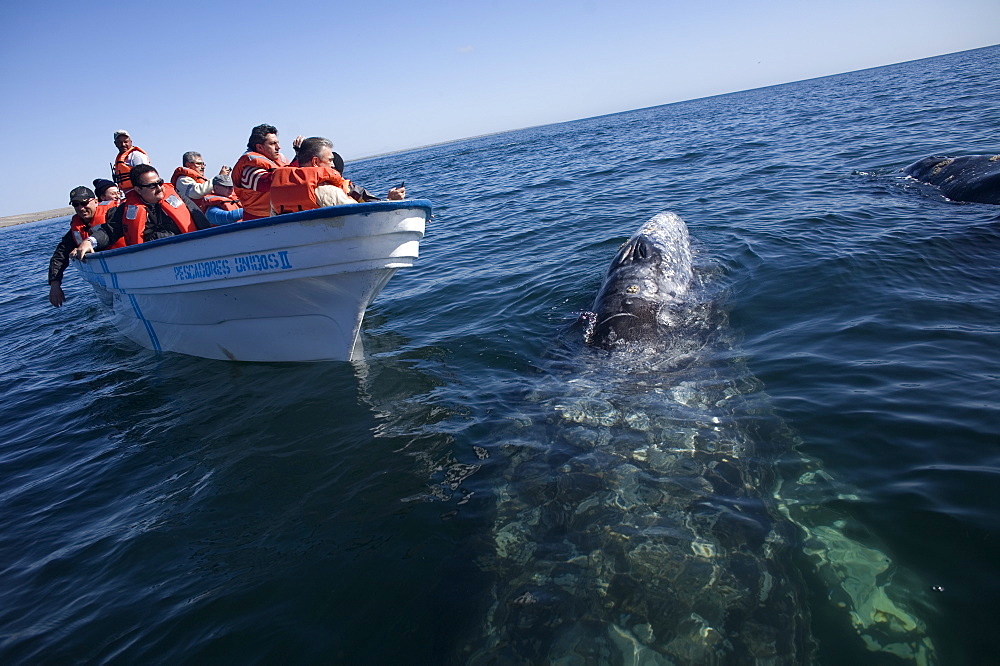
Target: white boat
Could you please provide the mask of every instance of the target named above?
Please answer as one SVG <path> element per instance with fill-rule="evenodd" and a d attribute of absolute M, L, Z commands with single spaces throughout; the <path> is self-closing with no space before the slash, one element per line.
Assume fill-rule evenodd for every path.
<path fill-rule="evenodd" d="M 365 310 L 399 268 L 412 267 L 431 209 L 429 200 L 411 200 L 335 206 L 236 223 L 88 255 L 85 262 L 75 261 L 122 333 L 145 348 L 207 358 L 246 361 L 316 361 L 357 359 L 360 355 L 359 332 Z"/>

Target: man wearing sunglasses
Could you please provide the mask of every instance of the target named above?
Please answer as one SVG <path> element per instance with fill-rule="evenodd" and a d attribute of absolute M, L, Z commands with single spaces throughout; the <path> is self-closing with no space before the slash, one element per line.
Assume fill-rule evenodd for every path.
<path fill-rule="evenodd" d="M 92 251 L 105 249 L 121 238 L 129 245 L 155 240 L 210 227 L 208 221 L 199 210 L 190 211 L 172 186 L 161 178 L 155 168 L 150 165 L 141 165 L 133 168 L 129 175 L 135 189 L 126 194 L 125 201 L 109 215 L 106 224 L 92 230 L 91 235 L 73 251 L 72 256 L 81 258 Z"/>
<path fill-rule="evenodd" d="M 48 274 L 49 292 L 49 302 L 57 308 L 65 302 L 65 295 L 60 285 L 72 251 L 85 239 L 89 237 L 91 230 L 105 223 L 108 212 L 113 210 L 113 205 L 100 205 L 94 191 L 84 186 L 79 186 L 70 191 L 70 204 L 76 212 L 70 220 L 70 227 L 57 246 L 50 259 Z"/>

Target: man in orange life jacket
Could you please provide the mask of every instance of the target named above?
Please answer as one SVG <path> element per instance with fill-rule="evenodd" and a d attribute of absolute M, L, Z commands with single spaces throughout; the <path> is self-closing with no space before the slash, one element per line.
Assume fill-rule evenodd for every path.
<path fill-rule="evenodd" d="M 48 272 L 49 302 L 57 308 L 65 302 L 65 295 L 60 285 L 72 251 L 88 236 L 91 229 L 106 222 L 106 214 L 117 205 L 117 201 L 99 203 L 94 192 L 85 186 L 79 186 L 70 191 L 70 204 L 77 213 L 70 219 L 70 227 L 57 246 L 50 259 Z"/>
<path fill-rule="evenodd" d="M 129 245 L 165 238 L 210 226 L 201 211 L 190 211 L 170 184 L 164 182 L 155 169 L 149 165 L 140 165 L 132 169 L 129 176 L 136 187 L 127 194 L 124 202 L 109 216 L 105 224 L 92 230 L 90 237 L 85 239 L 71 255 L 82 259 L 88 253 L 107 248 L 122 238 Z"/>
<path fill-rule="evenodd" d="M 229 174 L 221 174 L 214 177 L 212 181 L 214 191 L 203 198 L 205 208 L 204 212 L 210 223 L 215 226 L 241 221 L 243 213 L 243 207 L 240 201 L 234 194 L 233 182 Z"/>
<path fill-rule="evenodd" d="M 146 152 L 133 145 L 129 132 L 120 129 L 114 132 L 114 142 L 119 151 L 118 155 L 112 165 L 112 177 L 123 192 L 133 188 L 129 175 L 131 168 L 136 166 L 151 163 Z"/>
<path fill-rule="evenodd" d="M 300 166 L 274 169 L 270 191 L 273 214 L 279 214 L 342 204 L 357 203 L 353 195 L 364 190 L 356 187 L 337 170 L 331 140 L 321 137 L 311 137 L 301 142 L 298 151 L 297 160 Z M 390 189 L 387 198 L 391 200 L 402 200 L 405 196 L 405 186 Z"/>
<path fill-rule="evenodd" d="M 185 202 L 190 210 L 198 209 L 204 212 L 205 206 L 202 199 L 212 191 L 212 182 L 204 176 L 206 165 L 200 153 L 193 151 L 187 151 L 182 157 L 182 166 L 175 169 L 171 179 L 171 183 Z M 230 174 L 231 169 L 224 165 L 219 172 L 220 176 Z"/>
<path fill-rule="evenodd" d="M 267 217 L 271 214 L 270 197 L 270 189 L 272 173 L 276 168 L 289 165 L 287 161 L 281 153 L 276 128 L 270 125 L 262 124 L 253 128 L 248 143 L 248 149 L 237 161 L 232 172 L 236 194 L 244 208 L 243 220 L 249 220 Z M 292 146 L 297 150 L 303 137 L 297 137 Z"/>

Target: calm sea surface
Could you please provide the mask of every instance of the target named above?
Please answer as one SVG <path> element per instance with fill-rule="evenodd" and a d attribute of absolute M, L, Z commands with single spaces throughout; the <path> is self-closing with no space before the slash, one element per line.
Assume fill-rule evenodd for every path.
<path fill-rule="evenodd" d="M 1000 589 L 1000 207 L 954 203 L 899 176 L 898 169 L 926 155 L 1000 152 L 1000 46 L 921 61 L 481 138 L 348 164 L 347 175 L 376 192 L 405 179 L 409 195 L 432 200 L 436 209 L 415 268 L 399 272 L 369 310 L 363 330 L 366 362 L 297 365 L 230 363 L 148 352 L 119 337 L 73 268 L 66 279 L 67 305 L 48 306 L 44 269 L 67 219 L 0 229 L 4 245 L 0 425 L 0 663 L 463 663 L 558 657 L 560 631 L 573 624 L 576 640 L 614 647 L 609 623 L 644 650 L 675 631 L 648 598 L 626 603 L 622 579 L 656 595 L 663 573 L 696 560 L 688 548 L 648 551 L 641 573 L 635 555 L 648 537 L 642 530 L 601 541 L 653 501 L 622 489 L 607 460 L 630 458 L 618 412 L 647 449 L 664 446 L 663 414 L 683 424 L 723 423 L 703 431 L 755 448 L 753 459 L 731 461 L 738 474 L 802 464 L 830 481 L 828 495 L 772 480 L 753 490 L 777 526 L 784 502 L 821 505 L 854 554 L 815 540 L 822 518 L 788 519 L 783 550 L 795 615 L 775 619 L 777 632 L 800 625 L 822 663 L 887 663 L 890 638 L 869 651 L 849 614 L 886 621 L 882 589 L 904 608 L 931 661 L 958 665 L 995 662 Z M 720 342 L 714 355 L 683 369 L 648 371 L 585 348 L 576 316 L 588 309 L 616 248 L 649 217 L 668 209 L 686 219 Z M 571 542 L 583 560 L 543 581 L 540 560 Z M 583 599 L 601 584 L 605 608 L 548 597 L 515 597 L 535 584 Z M 705 610 L 702 636 L 722 633 L 731 662 L 751 660 Z M 704 396 L 707 373 L 742 402 L 726 408 Z M 594 662 L 631 663 L 616 649 L 586 653 Z M 594 502 L 621 511 L 589 513 L 586 525 L 572 518 Z M 502 534 L 523 536 L 515 554 L 501 551 Z M 504 605 L 531 602 L 542 612 L 518 615 Z M 657 495 L 657 507 L 677 511 L 669 492 Z M 595 574 L 599 552 L 619 558 Z M 737 544 L 754 561 L 770 555 Z M 867 555 L 882 564 L 855 567 Z"/>

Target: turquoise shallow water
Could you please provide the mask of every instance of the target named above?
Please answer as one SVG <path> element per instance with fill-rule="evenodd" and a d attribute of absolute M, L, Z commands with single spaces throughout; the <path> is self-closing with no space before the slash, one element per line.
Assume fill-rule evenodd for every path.
<path fill-rule="evenodd" d="M 957 204 L 900 177 L 899 168 L 930 154 L 997 153 L 999 47 L 477 139 L 348 164 L 348 176 L 376 191 L 405 179 L 410 195 L 432 200 L 436 209 L 415 268 L 398 273 L 369 311 L 363 328 L 366 362 L 305 365 L 225 363 L 143 351 L 117 335 L 78 275 L 66 279 L 67 304 L 57 311 L 47 304 L 44 268 L 66 219 L 1 229 L 5 244 L 0 413 L 0 660 L 6 663 L 124 662 L 461 663 L 485 651 L 503 661 L 503 647 L 490 648 L 483 634 L 547 637 L 538 625 L 499 627 L 490 608 L 511 578 L 493 563 L 507 499 L 544 501 L 556 523 L 583 489 L 615 482 L 601 467 L 572 473 L 581 484 L 542 491 L 530 483 L 575 462 L 572 443 L 620 433 L 591 419 L 560 420 L 583 386 L 602 385 L 604 401 L 653 419 L 664 406 L 633 398 L 703 384 L 708 368 L 747 400 L 739 409 L 707 410 L 759 449 L 751 464 L 767 471 L 793 446 L 851 491 L 826 503 L 864 541 L 891 560 L 894 583 L 907 590 L 943 664 L 991 661 L 1000 595 L 1000 387 L 1000 209 L 989 205 Z M 581 345 L 577 314 L 589 307 L 614 251 L 644 220 L 670 209 L 686 219 L 725 344 L 706 363 L 656 376 L 597 357 Z M 799 615 L 823 663 L 886 663 L 860 640 L 792 535 L 785 557 Z M 545 452 L 533 458 L 511 453 L 513 442 Z M 619 576 L 641 579 L 625 562 L 616 563 Z M 570 527 L 557 538 L 577 543 Z M 555 539 L 551 525 L 535 537 Z"/>

